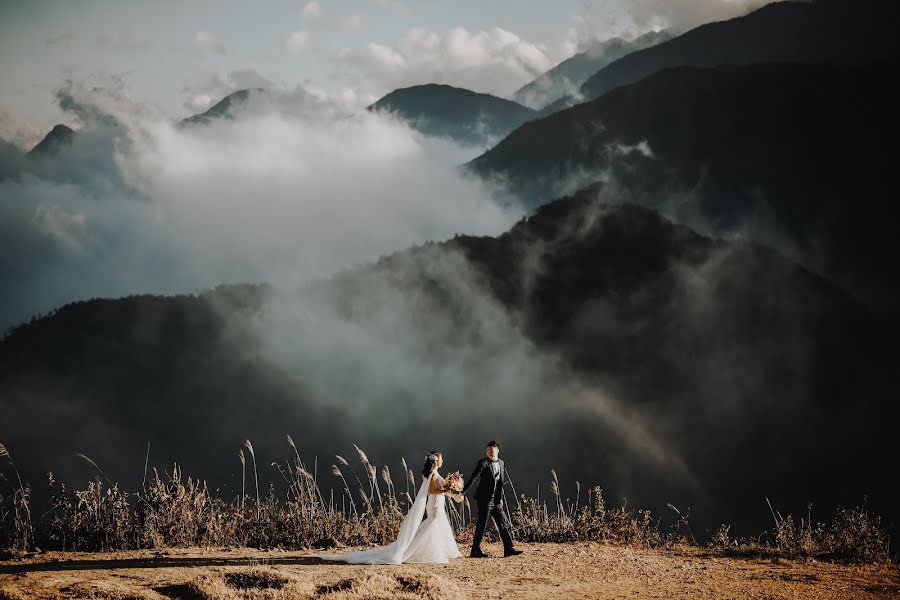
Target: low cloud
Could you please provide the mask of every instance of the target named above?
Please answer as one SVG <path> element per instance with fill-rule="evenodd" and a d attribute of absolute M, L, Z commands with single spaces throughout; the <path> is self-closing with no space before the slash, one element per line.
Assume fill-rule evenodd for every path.
<path fill-rule="evenodd" d="M 14 293 L 5 295 L 0 311 L 3 328 L 70 301 L 98 296 L 117 296 L 140 292 L 187 292 L 225 282 L 264 281 L 289 287 L 401 247 L 462 232 L 500 233 L 516 217 L 500 210 L 480 184 L 462 177 L 454 167 L 467 158 L 466 151 L 448 143 L 426 139 L 392 118 L 357 110 L 364 99 L 347 93 L 332 97 L 301 87 L 251 96 L 234 120 L 221 120 L 209 126 L 180 129 L 158 112 L 115 93 L 70 85 L 58 91 L 59 105 L 83 125 L 71 144 L 53 156 L 27 162 L 11 148 L 3 155 L 5 179 L 0 182 L 2 221 L 0 279 Z"/>
<path fill-rule="evenodd" d="M 655 485 L 692 491 L 697 498 L 706 498 L 705 490 L 668 436 L 669 419 L 627 406 L 617 394 L 597 382 L 586 381 L 566 367 L 565 359 L 535 344 L 523 331 L 524 315 L 498 301 L 463 255 L 447 247 L 427 246 L 385 258 L 374 267 L 349 271 L 320 284 L 303 287 L 296 295 L 280 297 L 256 318 L 256 327 L 271 360 L 283 371 L 297 374 L 304 384 L 311 407 L 334 409 L 348 418 L 337 426 L 343 436 L 359 440 L 376 460 L 392 461 L 412 448 L 442 448 L 452 469 L 468 469 L 488 439 L 499 439 L 511 458 L 517 484 L 532 486 L 542 481 L 554 466 L 567 480 L 567 487 L 601 481 L 612 484 L 619 493 L 638 494 L 644 502 Z M 521 259 L 539 270 L 543 253 L 553 250 L 536 244 L 533 257 Z M 592 457 L 618 456 L 616 467 L 578 458 L 580 452 Z M 561 439 L 562 432 L 591 432 Z M 619 333 L 625 325 L 611 324 Z"/>

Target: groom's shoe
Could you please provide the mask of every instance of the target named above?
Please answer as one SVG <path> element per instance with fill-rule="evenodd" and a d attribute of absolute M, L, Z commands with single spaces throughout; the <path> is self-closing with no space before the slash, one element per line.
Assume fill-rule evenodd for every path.
<path fill-rule="evenodd" d="M 491 555 L 487 554 L 483 552 L 479 549 L 480 550 L 473 550 L 470 555 L 471 558 L 491 558 Z"/>
<path fill-rule="evenodd" d="M 505 549 L 504 552 L 504 557 L 506 557 L 518 555 L 523 554 L 523 552 L 524 551 L 513 548 L 509 548 L 511 549 Z"/>

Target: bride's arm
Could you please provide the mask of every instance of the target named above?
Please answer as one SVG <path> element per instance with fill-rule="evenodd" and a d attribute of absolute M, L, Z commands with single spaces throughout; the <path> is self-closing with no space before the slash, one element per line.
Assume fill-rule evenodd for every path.
<path fill-rule="evenodd" d="M 440 482 L 432 474 L 429 486 L 429 493 L 436 495 L 446 494 L 446 490 L 444 490 Z"/>

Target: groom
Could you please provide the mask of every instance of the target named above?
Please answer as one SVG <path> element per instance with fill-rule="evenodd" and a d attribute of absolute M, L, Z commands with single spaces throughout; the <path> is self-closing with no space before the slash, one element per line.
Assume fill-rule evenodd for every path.
<path fill-rule="evenodd" d="M 490 557 L 479 548 L 486 527 L 488 516 L 492 518 L 499 530 L 504 547 L 504 557 L 521 554 L 523 552 L 514 548 L 510 530 L 509 520 L 503 510 L 503 487 L 505 483 L 506 475 L 503 461 L 499 459 L 499 445 L 493 440 L 486 445 L 486 458 L 479 460 L 471 476 L 465 484 L 462 494 L 463 496 L 476 479 L 481 480 L 474 494 L 478 509 L 478 517 L 475 529 L 471 553 L 470 557 L 477 558 Z"/>

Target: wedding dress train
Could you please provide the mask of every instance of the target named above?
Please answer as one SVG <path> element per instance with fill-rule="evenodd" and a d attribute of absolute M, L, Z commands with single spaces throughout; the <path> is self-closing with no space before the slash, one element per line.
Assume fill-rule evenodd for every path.
<path fill-rule="evenodd" d="M 343 555 L 319 555 L 321 559 L 351 563 L 380 564 L 421 563 L 446 563 L 451 558 L 461 557 L 446 511 L 446 495 L 428 493 L 431 476 L 443 485 L 444 479 L 435 470 L 430 477 L 425 478 L 417 494 L 412 506 L 403 520 L 396 540 L 388 545 L 367 550 L 353 552 Z"/>

